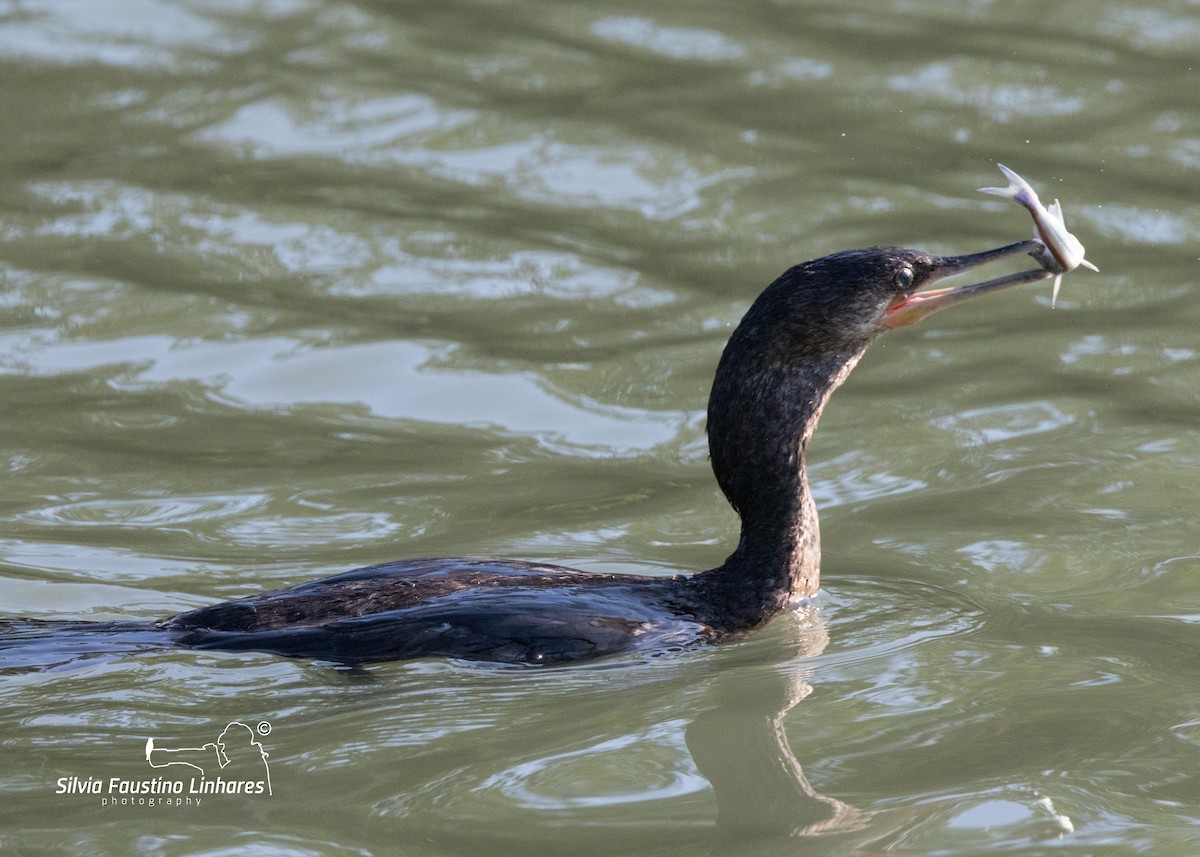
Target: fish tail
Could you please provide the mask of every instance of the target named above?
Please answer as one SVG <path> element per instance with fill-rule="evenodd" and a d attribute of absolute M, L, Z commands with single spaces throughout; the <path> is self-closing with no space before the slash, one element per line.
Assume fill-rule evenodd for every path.
<path fill-rule="evenodd" d="M 1030 207 L 1038 202 L 1037 194 L 1032 188 L 1021 176 L 1002 164 L 996 164 L 1009 181 L 1009 185 L 1005 188 L 989 187 L 979 189 L 979 191 L 1016 200 L 1025 206 Z"/>

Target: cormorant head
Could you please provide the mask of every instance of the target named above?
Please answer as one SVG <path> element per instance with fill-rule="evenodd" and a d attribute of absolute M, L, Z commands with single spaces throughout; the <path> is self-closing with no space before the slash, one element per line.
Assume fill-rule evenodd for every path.
<path fill-rule="evenodd" d="M 1035 241 L 1024 241 L 994 250 L 959 256 L 938 256 L 918 250 L 895 247 L 877 247 L 839 252 L 796 265 L 784 273 L 760 296 L 743 321 L 742 339 L 770 340 L 794 357 L 863 349 L 881 332 L 915 323 L 934 312 L 980 294 L 1050 276 L 1045 270 L 1031 270 L 979 283 L 953 288 L 927 289 L 932 283 L 986 263 L 1022 252 L 1037 255 L 1043 248 Z"/>

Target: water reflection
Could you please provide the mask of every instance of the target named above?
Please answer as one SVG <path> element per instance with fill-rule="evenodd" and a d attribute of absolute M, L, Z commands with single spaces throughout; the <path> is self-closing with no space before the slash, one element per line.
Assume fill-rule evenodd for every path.
<path fill-rule="evenodd" d="M 747 683 L 746 676 L 729 671 L 717 676 L 708 695 L 713 704 L 686 728 L 687 745 L 700 772 L 709 780 L 717 805 L 717 826 L 724 839 L 741 842 L 750 836 L 757 841 L 829 834 L 861 829 L 869 822 L 872 813 L 865 813 L 836 798 L 820 794 L 810 784 L 788 742 L 783 721 L 790 711 L 811 693 L 807 672 L 792 661 L 755 671 L 755 682 Z M 822 654 L 829 640 L 828 634 L 818 615 L 813 613 L 795 642 L 794 658 L 801 659 Z M 795 847 L 780 843 L 784 850 Z"/>
<path fill-rule="evenodd" d="M 725 855 L 731 845 L 753 843 L 765 853 L 791 853 L 798 837 L 824 837 L 864 830 L 874 816 L 813 788 L 789 743 L 784 721 L 811 692 L 811 660 L 823 652 L 830 638 L 816 609 L 780 618 L 785 638 L 721 648 L 717 658 L 710 649 L 561 670 L 488 673 L 439 663 L 425 665 L 431 695 L 427 712 L 408 697 L 400 733 L 393 716 L 364 726 L 368 732 L 336 753 L 348 767 L 360 766 L 387 745 L 411 748 L 411 734 L 424 734 L 429 747 L 404 757 L 407 769 L 416 773 L 403 791 L 376 807 L 408 837 L 419 836 L 449 848 L 476 848 L 484 840 L 500 848 L 531 842 L 558 824 L 587 825 L 596 831 L 657 842 L 656 825 L 639 825 L 639 820 L 672 818 L 693 849 Z M 427 716 L 451 737 L 465 728 L 457 742 L 441 744 L 421 726 Z M 379 670 L 380 693 L 389 693 L 395 674 Z M 451 690 L 463 681 L 470 694 Z M 541 702 L 532 709 L 527 701 L 535 695 Z"/>
<path fill-rule="evenodd" d="M 669 829 L 681 853 L 794 854 L 800 837 L 812 848 L 889 848 L 947 836 L 1030 842 L 1068 832 L 1071 822 L 1031 788 L 1006 784 L 963 794 L 942 787 L 920 748 L 939 739 L 936 733 L 884 740 L 899 756 L 893 778 L 911 765 L 915 776 L 933 777 L 926 799 L 864 809 L 811 783 L 788 735 L 828 735 L 828 701 L 809 712 L 815 682 L 838 683 L 839 672 L 857 670 L 894 695 L 895 716 L 922 709 L 923 701 L 902 698 L 921 683 L 920 676 L 888 674 L 888 660 L 919 670 L 911 655 L 899 659 L 893 623 L 883 622 L 891 658 L 868 646 L 826 654 L 830 636 L 818 612 L 782 616 L 765 634 L 725 647 L 563 670 L 484 670 L 443 661 L 374 666 L 368 672 L 342 676 L 326 667 L 257 655 L 139 654 L 104 671 L 103 661 L 121 655 L 96 646 L 96 638 L 57 638 L 55 653 L 89 668 L 69 673 L 80 687 L 114 680 L 137 659 L 148 688 L 181 682 L 180 711 L 192 711 L 215 686 L 237 694 L 240 706 L 273 717 L 292 750 L 280 756 L 280 782 L 289 784 L 289 802 L 324 801 L 330 793 L 375 795 L 360 811 L 407 841 L 416 835 L 443 853 L 462 853 L 488 843 L 500 854 L 521 852 L 561 827 L 592 830 L 594 853 L 609 853 L 608 845 L 658 843 Z M 128 716 L 151 702 L 136 689 L 131 696 L 100 700 L 101 712 L 88 715 L 60 702 L 62 729 L 77 729 L 81 719 Z M 38 622 L 16 622 L 3 631 L 23 633 L 37 646 Z M 963 725 L 979 740 L 995 721 L 976 716 Z M 119 745 L 130 725 L 99 735 L 100 746 Z M 803 743 L 825 766 L 825 742 L 819 737 Z M 826 766 L 822 778 L 835 783 L 842 779 Z M 870 727 L 889 730 L 886 719 Z M 44 673 L 37 686 L 50 689 Z"/>

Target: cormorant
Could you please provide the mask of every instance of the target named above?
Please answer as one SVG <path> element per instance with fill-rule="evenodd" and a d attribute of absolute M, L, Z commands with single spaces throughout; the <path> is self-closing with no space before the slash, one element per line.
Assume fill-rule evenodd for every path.
<path fill-rule="evenodd" d="M 805 474 L 805 451 L 829 396 L 846 378 L 876 336 L 975 295 L 1052 276 L 1046 269 L 1030 270 L 969 286 L 920 291 L 932 283 L 981 264 L 1020 253 L 1043 254 L 1043 244 L 1030 240 L 975 254 L 945 257 L 905 248 L 877 247 L 835 253 L 790 267 L 755 300 L 728 341 L 717 368 L 706 415 L 711 461 L 719 486 L 742 521 L 738 545 L 719 567 L 688 576 L 661 577 L 592 573 L 556 566 L 498 559 L 452 558 L 401 560 L 185 612 L 155 624 L 0 621 L 0 666 L 6 647 L 30 644 L 84 655 L 94 648 L 127 651 L 171 646 L 211 650 L 248 650 L 348 664 L 437 656 L 501 664 L 558 665 L 627 652 L 680 647 L 699 641 L 717 641 L 760 625 L 782 611 L 806 602 L 818 590 L 820 549 L 817 514 Z"/>

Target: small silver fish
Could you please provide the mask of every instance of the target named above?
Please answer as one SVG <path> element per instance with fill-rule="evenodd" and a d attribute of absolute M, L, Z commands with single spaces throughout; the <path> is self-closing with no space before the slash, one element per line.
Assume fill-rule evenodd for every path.
<path fill-rule="evenodd" d="M 1056 274 L 1052 295 L 1052 307 L 1055 303 L 1063 274 L 1081 265 L 1093 271 L 1099 270 L 1095 265 L 1085 259 L 1085 249 L 1079 240 L 1066 229 L 1060 204 L 1057 199 L 1048 207 L 1044 207 L 1032 187 L 1018 174 L 1002 164 L 996 164 L 1009 181 L 1008 188 L 991 187 L 978 189 L 982 192 L 1001 196 L 1015 200 L 1029 211 L 1034 221 L 1034 238 L 1043 245 L 1044 251 L 1038 260 L 1047 271 Z"/>

